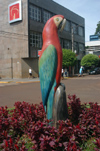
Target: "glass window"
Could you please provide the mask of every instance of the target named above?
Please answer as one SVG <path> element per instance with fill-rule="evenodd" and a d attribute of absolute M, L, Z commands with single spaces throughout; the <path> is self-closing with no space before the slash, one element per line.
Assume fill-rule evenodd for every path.
<path fill-rule="evenodd" d="M 79 50 L 80 52 L 84 51 L 84 44 L 79 44 Z"/>
<path fill-rule="evenodd" d="M 78 43 L 76 42 L 74 42 L 74 51 L 77 55 L 78 51 Z"/>
<path fill-rule="evenodd" d="M 64 38 L 63 43 L 63 48 L 70 49 L 71 49 L 71 41 L 65 40 Z"/>
<path fill-rule="evenodd" d="M 41 9 L 33 5 L 30 5 L 29 8 L 30 18 L 36 21 L 41 22 Z"/>
<path fill-rule="evenodd" d="M 67 19 L 66 21 L 66 26 L 65 24 L 64 30 L 69 31 L 70 33 L 71 29 L 71 25 L 69 21 Z"/>
<path fill-rule="evenodd" d="M 77 25 L 73 23 L 72 22 L 73 32 L 75 34 L 77 34 Z"/>
<path fill-rule="evenodd" d="M 30 46 L 35 47 L 41 48 L 42 46 L 42 34 L 34 32 L 31 31 L 30 34 Z"/>
<path fill-rule="evenodd" d="M 43 22 L 46 23 L 48 19 L 49 19 L 53 16 L 52 15 L 50 12 L 43 10 Z"/>
<path fill-rule="evenodd" d="M 59 38 L 60 42 L 61 48 L 63 48 L 63 39 L 61 38 Z"/>
<path fill-rule="evenodd" d="M 80 27 L 79 25 L 78 29 L 78 33 L 80 36 L 84 36 L 84 31 L 83 27 Z"/>

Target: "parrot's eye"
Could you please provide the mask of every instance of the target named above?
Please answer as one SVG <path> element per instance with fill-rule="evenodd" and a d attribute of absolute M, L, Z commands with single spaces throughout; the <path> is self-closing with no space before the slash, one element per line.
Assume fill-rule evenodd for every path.
<path fill-rule="evenodd" d="M 59 20 L 59 18 L 56 18 L 57 23 Z"/>

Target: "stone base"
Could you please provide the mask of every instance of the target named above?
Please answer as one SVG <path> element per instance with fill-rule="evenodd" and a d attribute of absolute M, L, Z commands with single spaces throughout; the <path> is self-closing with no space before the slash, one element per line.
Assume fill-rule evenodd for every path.
<path fill-rule="evenodd" d="M 68 117 L 68 111 L 67 104 L 66 95 L 65 88 L 64 84 L 61 83 L 57 89 L 55 95 L 53 107 L 53 126 L 55 127 L 59 127 L 57 125 L 57 121 L 62 120 L 66 120 Z"/>

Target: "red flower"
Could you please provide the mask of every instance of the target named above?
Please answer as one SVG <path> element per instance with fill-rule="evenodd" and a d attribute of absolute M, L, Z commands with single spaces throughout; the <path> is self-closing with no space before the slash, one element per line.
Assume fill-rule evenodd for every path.
<path fill-rule="evenodd" d="M 10 144 L 14 143 L 12 142 L 12 138 L 10 138 Z"/>
<path fill-rule="evenodd" d="M 75 126 L 77 127 L 75 128 L 80 129 L 80 125 L 79 124 Z"/>
<path fill-rule="evenodd" d="M 75 142 L 74 145 L 72 147 L 73 151 L 76 151 L 77 148 Z"/>
<path fill-rule="evenodd" d="M 20 148 L 16 145 L 18 144 L 15 144 L 15 148 L 18 149 Z"/>
<path fill-rule="evenodd" d="M 99 123 L 96 119 L 96 125 L 100 124 Z"/>
<path fill-rule="evenodd" d="M 9 141 L 5 140 L 5 146 L 8 147 L 8 142 Z"/>

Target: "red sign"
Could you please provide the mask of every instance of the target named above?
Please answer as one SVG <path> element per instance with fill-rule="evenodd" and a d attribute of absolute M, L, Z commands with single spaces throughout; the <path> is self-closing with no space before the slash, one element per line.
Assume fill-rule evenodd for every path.
<path fill-rule="evenodd" d="M 38 50 L 38 58 L 40 56 L 41 52 L 41 50 Z"/>
<path fill-rule="evenodd" d="M 18 2 L 13 3 L 8 6 L 8 11 L 9 23 L 15 22 L 21 20 L 22 20 L 21 9 L 21 1 L 16 1 Z"/>

